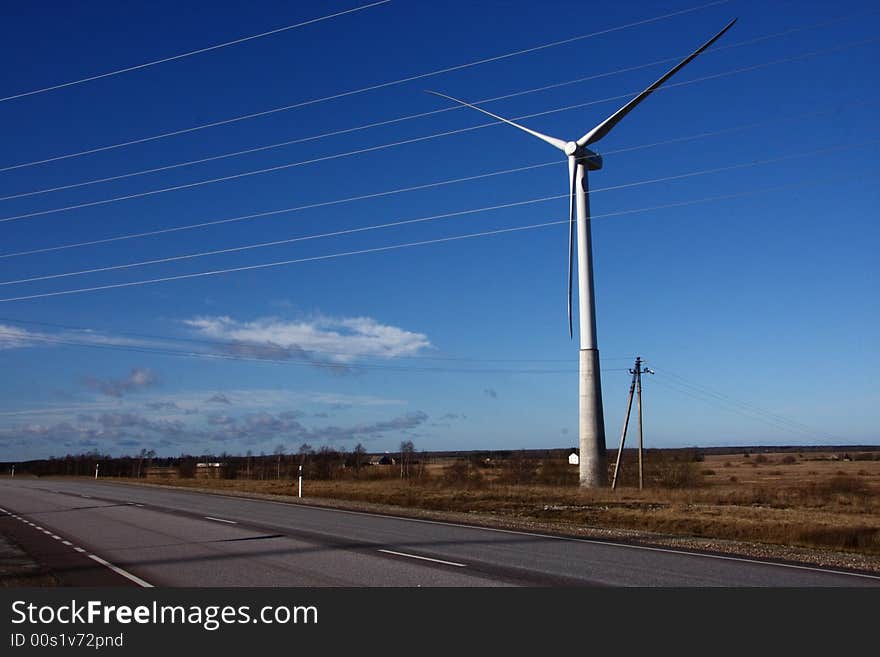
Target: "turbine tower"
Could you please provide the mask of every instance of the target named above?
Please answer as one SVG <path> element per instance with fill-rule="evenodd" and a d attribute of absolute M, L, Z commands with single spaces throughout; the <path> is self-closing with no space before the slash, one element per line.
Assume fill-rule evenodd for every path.
<path fill-rule="evenodd" d="M 459 99 L 433 91 L 428 92 L 476 110 L 519 129 L 561 150 L 568 157 L 570 199 L 568 291 L 568 316 L 570 337 L 573 337 L 572 312 L 573 265 L 575 242 L 575 226 L 577 239 L 579 334 L 580 341 L 579 364 L 579 479 L 581 487 L 598 487 L 607 485 L 606 448 L 595 313 L 588 183 L 587 171 L 602 169 L 602 157 L 587 147 L 603 138 L 631 111 L 666 81 L 720 38 L 736 23 L 736 17 L 714 36 L 626 104 L 576 141 L 565 141 L 538 132 Z"/>

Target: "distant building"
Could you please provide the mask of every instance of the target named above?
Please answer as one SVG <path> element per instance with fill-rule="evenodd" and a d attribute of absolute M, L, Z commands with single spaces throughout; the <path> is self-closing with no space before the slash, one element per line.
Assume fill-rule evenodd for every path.
<path fill-rule="evenodd" d="M 571 465 L 579 465 L 579 457 L 578 453 L 574 452 L 573 452 L 569 455 L 568 459 L 568 463 Z"/>
<path fill-rule="evenodd" d="M 198 462 L 196 465 L 195 478 L 219 478 L 220 469 L 226 466 L 226 463 L 216 462 Z"/>

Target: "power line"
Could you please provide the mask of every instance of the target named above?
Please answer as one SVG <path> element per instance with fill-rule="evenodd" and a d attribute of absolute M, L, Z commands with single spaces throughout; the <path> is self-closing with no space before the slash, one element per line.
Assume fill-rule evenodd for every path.
<path fill-rule="evenodd" d="M 28 409 L 13 411 L 0 411 L 0 417 L 27 415 L 38 414 L 36 413 L 48 414 L 63 413 L 75 411 L 82 411 L 82 406 L 78 407 L 55 407 L 36 409 Z M 97 411 L 109 411 L 114 410 L 118 407 L 112 406 L 98 406 L 90 405 L 88 410 Z"/>
<path fill-rule="evenodd" d="M 569 194 L 563 194 L 495 205 L 373 225 L 272 241 L 154 259 L 149 260 L 62 273 L 37 276 L 14 280 L 0 281 L 0 286 L 27 283 L 152 265 L 282 245 L 298 242 L 352 234 L 473 214 L 567 198 Z M 880 139 L 873 139 L 858 144 L 819 149 L 776 157 L 656 178 L 593 189 L 591 194 L 684 179 L 692 177 L 726 172 L 806 157 L 850 150 L 868 145 L 880 143 Z"/>
<path fill-rule="evenodd" d="M 743 408 L 738 404 L 731 404 L 719 399 L 713 395 L 705 393 L 692 386 L 679 381 L 665 379 L 661 379 L 657 381 L 663 385 L 668 386 L 679 392 L 700 400 L 706 403 L 753 420 L 758 420 L 788 431 L 798 431 L 803 432 L 803 429 L 793 427 L 789 425 L 761 415 L 756 415 Z"/>
<path fill-rule="evenodd" d="M 792 428 L 780 424 L 763 417 L 757 417 L 744 412 L 737 408 L 726 405 L 713 398 L 698 394 L 674 382 L 662 379 L 656 379 L 653 383 L 658 383 L 662 386 L 668 387 L 676 392 L 729 412 L 735 413 L 753 421 L 756 420 L 786 431 L 792 431 Z"/>
<path fill-rule="evenodd" d="M 200 352 L 187 352 L 178 350 L 126 345 L 97 344 L 93 342 L 85 342 L 47 336 L 33 336 L 30 341 L 45 344 L 67 346 L 77 346 L 117 351 L 127 351 L 176 357 L 225 361 L 241 361 L 307 367 L 319 367 L 343 370 L 390 371 L 430 373 L 517 374 L 571 374 L 577 371 L 571 368 L 557 369 L 511 368 L 462 368 L 382 365 L 338 362 L 271 358 L 260 358 L 236 355 Z M 610 368 L 604 371 L 625 371 L 626 368 Z M 0 334 L 19 336 L 0 329 Z"/>
<path fill-rule="evenodd" d="M 261 248 L 297 242 L 345 235 L 424 222 L 473 214 L 543 202 L 567 197 L 567 195 L 557 195 L 478 208 L 452 212 L 362 227 L 338 230 L 330 232 L 290 238 L 208 251 L 98 268 L 8 281 L 0 281 L 0 286 L 45 280 L 152 265 Z"/>
<path fill-rule="evenodd" d="M 786 424 L 795 429 L 812 433 L 816 433 L 815 429 L 803 423 L 765 409 L 752 403 L 737 399 L 727 394 L 720 392 L 702 384 L 699 384 L 689 381 L 683 377 L 662 367 L 663 374 L 676 380 L 679 384 L 687 387 L 699 393 L 711 396 L 722 402 L 738 406 L 748 412 L 756 413 L 765 416 L 769 419 Z"/>
<path fill-rule="evenodd" d="M 217 155 L 106 177 L 0 197 L 0 201 L 22 198 L 98 184 L 205 163 L 322 139 L 357 132 L 448 112 L 461 110 L 462 106 L 456 105 L 347 128 Z M 676 56 L 556 83 L 473 101 L 476 104 L 484 104 L 540 92 L 643 69 L 680 60 L 682 56 Z M 858 16 L 874 13 L 880 10 L 874 9 L 766 35 L 735 43 L 715 47 L 709 52 L 719 52 L 724 50 L 753 45 L 760 42 L 827 25 Z"/>
<path fill-rule="evenodd" d="M 26 342 L 33 334 L 14 334 L 4 327 L 3 322 L 28 326 L 38 326 L 87 333 L 87 337 L 98 339 L 105 338 L 111 339 L 132 338 L 154 340 L 175 343 L 203 345 L 223 349 L 237 348 L 244 346 L 264 346 L 264 343 L 230 340 L 211 340 L 202 338 L 160 335 L 130 331 L 116 332 L 112 335 L 102 334 L 92 327 L 86 327 L 75 325 L 0 317 L 0 330 L 6 335 Z M 493 363 L 516 363 L 523 362 L 546 363 L 561 362 L 570 363 L 572 359 L 504 358 L 486 358 L 420 355 L 394 355 L 395 359 L 412 360 Z M 305 353 L 329 356 L 371 358 L 379 358 L 379 356 L 366 354 L 355 354 L 311 347 L 307 349 L 297 344 Z M 600 362 L 625 361 L 633 359 L 629 357 L 602 357 Z M 67 339 L 62 336 L 46 336 L 55 339 Z M 132 345 L 136 346 L 150 346 L 148 345 Z"/>
<path fill-rule="evenodd" d="M 460 178 L 452 179 L 363 195 L 262 212 L 174 227 L 95 240 L 90 241 L 4 254 L 0 254 L 0 258 L 8 258 L 60 250 L 89 246 L 122 240 L 133 239 L 187 230 L 293 212 L 374 198 L 458 183 L 494 176 L 529 170 L 552 165 L 559 165 L 558 161 L 532 165 Z"/>
<path fill-rule="evenodd" d="M 738 414 L 751 420 L 756 420 L 783 430 L 798 432 L 814 438 L 823 432 L 811 431 L 781 423 L 770 418 L 752 414 L 745 411 L 732 405 L 726 404 L 710 396 L 697 393 L 679 384 L 669 380 L 665 380 L 661 378 L 655 378 L 653 381 L 662 385 L 669 387 L 677 392 L 730 412 Z"/>
<path fill-rule="evenodd" d="M 244 271 L 249 271 L 301 263 L 326 260 L 357 255 L 382 252 L 432 244 L 449 242 L 480 237 L 538 229 L 568 223 L 568 220 L 562 220 L 447 237 L 322 255 L 281 261 L 199 272 L 164 277 L 66 290 L 0 299 L 0 303 L 35 299 L 138 286 L 193 278 L 197 278 Z M 681 207 L 709 201 L 738 198 L 760 193 L 830 182 L 828 177 L 802 182 L 731 194 L 657 206 L 650 209 L 659 209 L 673 207 Z M 638 209 L 596 216 L 620 215 L 644 211 L 646 209 Z"/>
<path fill-rule="evenodd" d="M 148 142 L 268 115 L 390 87 L 413 81 L 468 68 L 546 49 L 658 21 L 726 3 L 728 0 L 716 0 L 706 4 L 599 31 L 487 58 L 390 81 L 276 108 L 248 114 L 128 141 L 26 163 L 1 167 L 0 172 L 47 163 Z"/>
<path fill-rule="evenodd" d="M 211 46 L 198 49 L 124 68 L 118 69 L 104 73 L 9 96 L 0 98 L 0 103 L 24 97 L 30 96 L 77 85 L 96 80 L 126 73 L 181 59 L 276 34 L 360 11 L 390 2 L 390 0 L 379 0 L 370 4 L 361 6 L 305 21 Z"/>
<path fill-rule="evenodd" d="M 135 239 L 259 218 L 358 201 L 472 181 L 492 177 L 527 171 L 550 166 L 559 166 L 559 160 L 552 161 L 428 183 L 350 197 L 261 212 L 167 228 L 121 235 L 107 238 L 0 254 L 0 259 L 16 257 L 109 243 L 124 240 Z M 852 107 L 876 104 L 877 101 L 857 101 L 817 111 L 782 117 L 760 122 L 740 125 L 707 132 L 698 133 L 651 143 L 621 148 L 605 152 L 605 156 L 672 144 L 797 120 L 808 117 L 843 111 Z"/>
<path fill-rule="evenodd" d="M 154 173 L 193 165 L 206 163 L 281 147 L 364 130 L 443 113 L 460 110 L 462 106 L 452 106 L 382 121 L 301 138 L 188 161 L 122 174 L 27 192 L 0 197 L 0 201 L 10 200 L 66 190 Z M 483 104 L 545 90 L 586 80 L 611 75 L 619 71 L 579 79 L 480 100 L 474 102 Z M 631 68 L 640 68 L 658 63 L 654 63 Z M 659 62 L 673 61 L 673 57 Z M 625 71 L 632 69 L 621 69 Z"/>
<path fill-rule="evenodd" d="M 389 125 L 409 120 L 460 110 L 462 106 L 451 106 L 433 110 L 363 125 L 296 139 L 183 162 L 69 184 L 14 194 L 0 197 L 0 201 L 29 197 L 103 183 L 205 163 L 211 162 L 282 147 L 365 130 L 371 128 Z M 553 84 L 527 90 L 480 100 L 473 102 L 483 104 L 546 90 L 627 71 L 675 60 L 675 58 L 669 58 L 648 64 L 582 78 L 576 80 Z"/>
<path fill-rule="evenodd" d="M 387 149 L 464 133 L 502 124 L 500 121 L 492 121 L 463 128 L 431 134 L 379 145 L 250 171 L 126 195 L 0 218 L 0 223 L 31 218 L 140 198 L 212 184 L 280 171 L 288 169 Z M 827 54 L 880 41 L 880 38 L 872 38 L 821 50 L 710 75 L 683 82 L 667 84 L 661 91 L 740 73 L 748 72 L 776 64 L 787 63 L 818 55 Z M 518 121 L 581 108 L 595 104 L 629 98 L 636 94 L 630 93 L 514 117 Z"/>
<path fill-rule="evenodd" d="M 3 323 L 18 324 L 29 326 L 39 326 L 88 333 L 87 337 L 116 339 L 117 338 L 135 338 L 189 344 L 205 345 L 218 348 L 236 348 L 244 346 L 265 346 L 261 343 L 241 341 L 210 340 L 203 338 L 176 336 L 168 336 L 126 331 L 116 332 L 112 335 L 101 334 L 97 329 L 75 325 L 0 317 L 0 331 L 4 330 Z M 412 360 L 494 363 L 512 363 L 525 362 L 544 363 L 561 362 L 570 363 L 572 359 L 508 358 L 485 358 L 446 356 L 412 355 L 394 355 L 395 359 Z M 353 356 L 349 353 L 314 348 L 305 349 L 298 345 L 305 352 L 333 356 Z M 601 357 L 600 362 L 625 361 L 633 359 L 629 357 Z M 13 334 L 6 330 L 5 334 L 14 338 L 19 338 L 26 343 L 30 335 Z M 379 356 L 364 354 L 354 354 L 362 358 L 378 358 Z"/>

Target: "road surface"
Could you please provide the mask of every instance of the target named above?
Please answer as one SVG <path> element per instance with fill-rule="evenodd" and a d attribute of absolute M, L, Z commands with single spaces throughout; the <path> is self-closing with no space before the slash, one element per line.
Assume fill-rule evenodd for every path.
<path fill-rule="evenodd" d="M 77 585 L 119 585 L 191 587 L 312 586 L 320 587 L 513 586 L 670 586 L 833 587 L 880 586 L 880 576 L 612 543 L 362 513 L 188 491 L 78 480 L 20 478 L 0 479 L 0 529 L 53 567 L 66 583 Z"/>

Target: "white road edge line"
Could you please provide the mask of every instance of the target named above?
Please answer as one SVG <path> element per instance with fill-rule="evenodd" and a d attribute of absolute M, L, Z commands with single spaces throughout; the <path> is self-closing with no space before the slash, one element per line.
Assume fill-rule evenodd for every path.
<path fill-rule="evenodd" d="M 62 540 L 62 544 L 63 544 L 67 546 L 72 546 L 72 543 L 66 540 Z"/>
<path fill-rule="evenodd" d="M 81 553 L 85 553 L 86 551 L 86 550 L 80 547 L 76 547 L 76 545 L 73 549 L 78 552 Z"/>
<path fill-rule="evenodd" d="M 53 534 L 52 533 L 51 537 L 56 540 L 61 540 L 61 537 L 57 535 Z"/>
<path fill-rule="evenodd" d="M 683 555 L 703 558 L 748 563 L 759 565 L 809 571 L 875 580 L 880 580 L 880 576 L 861 573 L 856 573 L 824 568 L 731 556 L 711 554 L 685 550 L 637 545 L 585 538 L 560 536 L 531 532 L 487 527 L 442 521 L 412 518 L 340 509 L 277 501 L 214 493 L 205 493 L 208 495 L 241 501 L 258 502 L 281 505 L 319 512 L 331 512 L 354 515 L 378 517 L 401 521 L 463 528 L 473 530 L 535 537 L 555 540 L 588 543 L 596 545 Z"/>
<path fill-rule="evenodd" d="M 453 562 L 417 555 L 405 553 L 384 549 L 378 549 L 378 551 L 384 553 L 404 557 L 427 561 L 458 567 L 466 567 L 466 564 Z"/>
<path fill-rule="evenodd" d="M 88 554 L 87 556 L 98 563 L 125 577 L 131 581 L 144 588 L 153 588 L 153 585 L 121 568 L 116 566 L 101 558 L 93 554 Z"/>
<path fill-rule="evenodd" d="M 232 524 L 239 524 L 235 521 L 233 521 L 214 517 L 208 516 L 204 516 L 204 518 L 210 520 L 223 523 Z"/>

